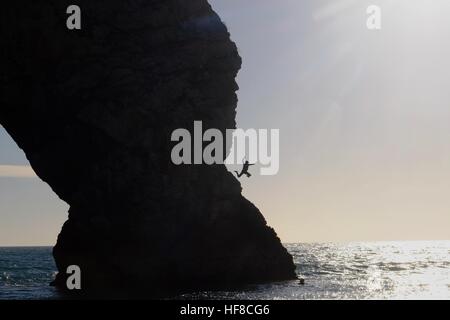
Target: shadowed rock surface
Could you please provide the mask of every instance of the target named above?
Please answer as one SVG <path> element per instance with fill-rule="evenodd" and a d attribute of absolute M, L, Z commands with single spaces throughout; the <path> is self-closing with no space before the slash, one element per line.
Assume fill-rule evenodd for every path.
<path fill-rule="evenodd" d="M 171 148 L 170 135 L 175 128 L 192 128 L 194 120 L 203 120 L 203 128 L 234 128 L 237 101 L 235 77 L 241 65 L 241 60 L 226 28 L 205 0 L 116 0 L 76 1 L 82 10 L 82 31 L 69 31 L 66 27 L 66 8 L 72 1 L 50 0 L 18 1 L 4 3 L 1 12 L 1 79 L 0 122 L 23 150 L 38 176 L 50 185 L 56 194 L 70 205 L 69 218 L 63 227 L 54 250 L 54 256 L 59 272 L 55 284 L 64 288 L 66 267 L 73 264 L 81 266 L 83 292 L 102 292 L 106 289 L 144 291 L 212 289 L 246 284 L 296 278 L 292 259 L 257 208 L 242 196 L 240 184 L 223 165 L 175 166 L 170 159 Z"/>

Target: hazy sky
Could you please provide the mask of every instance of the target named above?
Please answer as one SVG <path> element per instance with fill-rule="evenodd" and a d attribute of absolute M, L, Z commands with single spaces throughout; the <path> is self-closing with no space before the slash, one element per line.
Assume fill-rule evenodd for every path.
<path fill-rule="evenodd" d="M 211 0 L 212 4 L 227 25 L 243 59 L 243 67 L 238 77 L 239 90 L 238 126 L 244 128 L 280 128 L 280 173 L 276 176 L 254 176 L 250 179 L 243 179 L 244 194 L 259 207 L 283 241 L 418 240 L 450 239 L 450 92 L 448 88 L 450 73 L 450 1 L 446 0 L 229 0 Z M 26 168 L 10 168 L 3 165 L 27 165 L 26 159 L 5 133 L 0 130 L 0 245 L 53 244 L 67 213 L 67 206 L 58 199 L 45 184 L 34 178 L 30 178 Z M 366 27 L 366 8 L 373 3 L 382 8 L 382 30 L 369 32 Z"/>

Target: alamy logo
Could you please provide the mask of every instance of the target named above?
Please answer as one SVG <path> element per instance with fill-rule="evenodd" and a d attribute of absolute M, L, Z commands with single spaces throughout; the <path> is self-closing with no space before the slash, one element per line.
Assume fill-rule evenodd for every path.
<path fill-rule="evenodd" d="M 67 7 L 66 13 L 71 15 L 67 17 L 66 24 L 66 25 L 69 30 L 80 30 L 81 28 L 81 10 L 79 6 L 75 5 L 69 5 L 71 6 Z"/>
<path fill-rule="evenodd" d="M 225 139 L 221 130 L 215 129 L 209 129 L 203 132 L 203 126 L 201 121 L 195 121 L 193 138 L 189 130 L 182 128 L 174 130 L 171 136 L 171 141 L 178 142 L 173 148 L 171 154 L 172 162 L 177 165 L 204 164 L 210 165 L 217 164 L 238 165 L 251 163 L 260 165 L 260 175 L 276 175 L 279 170 L 279 129 L 227 129 Z M 231 146 L 230 152 L 224 161 L 224 154 L 225 146 Z M 231 141 L 226 141 L 226 139 L 231 139 Z M 194 150 L 191 150 L 193 145 Z"/>
<path fill-rule="evenodd" d="M 381 8 L 376 5 L 372 5 L 368 7 L 366 11 L 369 16 L 368 17 L 366 25 L 369 30 L 380 30 L 381 28 Z"/>
<path fill-rule="evenodd" d="M 79 266 L 75 265 L 70 265 L 69 267 L 68 265 L 66 272 L 69 276 L 67 277 L 66 284 L 68 290 L 81 290 L 81 270 Z"/>

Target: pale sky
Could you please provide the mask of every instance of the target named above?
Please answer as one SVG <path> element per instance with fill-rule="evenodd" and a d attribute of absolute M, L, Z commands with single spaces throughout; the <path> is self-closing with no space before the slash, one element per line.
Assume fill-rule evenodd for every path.
<path fill-rule="evenodd" d="M 244 128 L 280 129 L 280 170 L 277 176 L 254 176 L 250 179 L 243 178 L 244 195 L 257 205 L 284 242 L 402 240 L 450 240 L 450 91 L 447 87 L 450 71 L 450 0 L 211 0 L 212 5 L 227 25 L 243 59 L 243 67 L 237 79 L 239 86 L 238 126 Z M 67 206 L 54 195 L 48 186 L 36 178 L 30 178 L 31 172 L 25 167 L 10 167 L 28 165 L 24 155 L 4 132 L 0 129 L 0 245 L 54 244 L 58 233 L 67 215 Z M 382 12 L 382 30 L 369 32 L 366 27 L 366 9 L 370 4 L 380 5 Z"/>

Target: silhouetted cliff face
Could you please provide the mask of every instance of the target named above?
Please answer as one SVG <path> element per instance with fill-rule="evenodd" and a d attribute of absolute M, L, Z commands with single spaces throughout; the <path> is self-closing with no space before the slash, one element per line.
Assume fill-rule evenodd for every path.
<path fill-rule="evenodd" d="M 66 266 L 74 264 L 81 267 L 83 289 L 89 292 L 104 288 L 167 289 L 193 289 L 295 278 L 293 261 L 256 207 L 242 196 L 240 184 L 223 165 L 207 166 L 174 166 L 170 159 L 171 148 L 170 135 L 175 128 L 192 128 L 194 120 L 202 120 L 204 128 L 234 128 L 237 99 L 235 77 L 241 65 L 241 60 L 226 28 L 205 0 L 77 0 L 82 12 L 82 31 L 69 31 L 66 27 L 66 9 L 73 1 L 51 0 L 18 1 L 1 5 L 1 85 L 0 122 L 24 151 L 37 174 L 70 206 L 69 218 L 63 227 L 54 250 L 54 256 L 60 273 L 55 284 L 64 287 Z"/>

